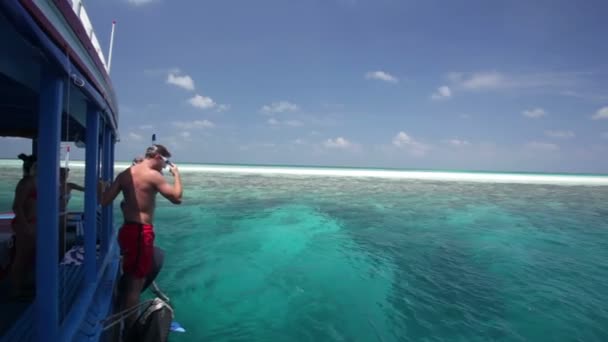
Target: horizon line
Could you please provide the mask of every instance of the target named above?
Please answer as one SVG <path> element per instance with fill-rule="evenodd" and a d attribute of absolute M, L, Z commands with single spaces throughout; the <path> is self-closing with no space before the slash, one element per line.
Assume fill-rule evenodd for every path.
<path fill-rule="evenodd" d="M 589 186 L 608 186 L 608 175 L 590 174 L 570 174 L 515 172 L 490 172 L 468 171 L 433 170 L 374 169 L 366 168 L 331 167 L 274 166 L 221 164 L 183 163 L 179 168 L 184 173 L 198 172 L 251 174 L 266 175 L 312 176 L 370 178 L 416 180 L 431 181 L 442 181 L 484 183 L 500 183 L 519 184 Z M 115 162 L 113 169 L 130 166 L 132 162 Z M 84 161 L 72 161 L 77 168 L 84 168 Z M 20 161 L 10 159 L 10 164 L 18 165 Z"/>
<path fill-rule="evenodd" d="M 526 175 L 553 175 L 576 176 L 591 176 L 608 177 L 608 173 L 590 172 L 558 171 L 538 171 L 483 169 L 457 169 L 425 168 L 390 167 L 374 166 L 355 166 L 333 165 L 297 164 L 274 164 L 254 163 L 250 164 L 242 163 L 203 162 L 177 161 L 176 164 L 181 165 L 217 166 L 229 166 L 275 168 L 278 167 L 284 168 L 286 167 L 316 169 L 343 169 L 381 171 L 427 172 L 467 173 L 521 174 Z M 133 160 L 115 160 L 114 164 L 131 164 Z M 20 160 L 12 158 L 4 158 L 0 157 L 0 161 L 9 161 L 20 162 Z M 84 164 L 86 160 L 70 160 L 70 163 L 74 162 Z M 59 164 L 63 163 L 62 159 Z"/>

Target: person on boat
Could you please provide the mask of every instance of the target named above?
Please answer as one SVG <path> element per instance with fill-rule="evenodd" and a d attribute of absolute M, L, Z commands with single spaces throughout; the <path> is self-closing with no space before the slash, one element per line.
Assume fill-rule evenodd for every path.
<path fill-rule="evenodd" d="M 154 246 L 153 262 L 150 273 L 147 275 L 141 292 L 144 292 L 153 282 L 160 271 L 164 262 L 164 251 L 160 248 L 158 246 Z M 126 201 L 123 199 L 120 204 L 121 212 L 122 210 L 123 217 L 126 217 L 125 211 L 126 209 Z M 140 164 L 145 158 L 138 156 L 132 160 L 132 165 Z"/>
<path fill-rule="evenodd" d="M 146 149 L 144 160 L 130 167 L 119 174 L 108 188 L 104 189 L 101 199 L 101 206 L 109 206 L 121 191 L 125 199 L 123 207 L 124 223 L 119 231 L 118 240 L 123 256 L 121 287 L 125 291 L 120 295 L 122 299 L 119 307 L 123 309 L 133 307 L 138 304 L 141 291 L 146 281 L 147 276 L 152 272 L 154 255 L 154 235 L 153 224 L 157 192 L 176 205 L 181 203 L 183 194 L 181 178 L 177 167 L 169 161 L 171 154 L 164 145 L 156 144 Z M 170 185 L 161 173 L 166 166 L 170 166 L 170 172 L 174 178 L 174 184 Z M 132 315 L 128 317 L 127 328 L 134 323 L 135 317 Z"/>
<path fill-rule="evenodd" d="M 17 157 L 23 161 L 23 175 L 16 186 L 12 209 L 15 216 L 11 222 L 12 228 L 15 234 L 15 256 L 11 266 L 10 276 L 12 288 L 11 291 L 11 298 L 31 297 L 33 294 L 33 289 L 29 286 L 25 286 L 26 278 L 34 267 L 34 262 L 36 222 L 37 189 L 36 184 L 36 156 L 21 154 Z"/>
<path fill-rule="evenodd" d="M 69 175 L 69 168 L 63 167 L 60 170 L 60 197 L 59 226 L 60 231 L 59 246 L 59 259 L 61 260 L 66 250 L 66 242 L 65 237 L 67 222 L 67 209 L 69 201 L 71 198 L 71 192 L 74 190 L 84 192 L 85 188 L 75 183 L 67 182 Z"/>

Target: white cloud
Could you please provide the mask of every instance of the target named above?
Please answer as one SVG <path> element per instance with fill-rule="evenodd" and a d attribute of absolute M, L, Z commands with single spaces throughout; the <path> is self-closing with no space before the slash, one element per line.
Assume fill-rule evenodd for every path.
<path fill-rule="evenodd" d="M 224 112 L 230 110 L 231 106 L 230 104 L 221 104 L 217 107 L 217 111 L 220 112 Z"/>
<path fill-rule="evenodd" d="M 128 135 L 128 139 L 134 141 L 143 141 L 143 136 L 139 134 L 132 132 L 131 131 Z"/>
<path fill-rule="evenodd" d="M 551 143 L 533 141 L 526 144 L 526 147 L 534 150 L 547 151 L 555 151 L 559 150 L 559 146 L 555 144 Z"/>
<path fill-rule="evenodd" d="M 324 143 L 323 145 L 328 148 L 333 148 L 346 149 L 354 146 L 353 145 L 352 143 L 346 139 L 342 137 L 338 137 L 334 139 L 327 139 Z"/>
<path fill-rule="evenodd" d="M 565 91 L 560 92 L 560 95 L 568 96 L 587 100 L 598 101 L 603 102 L 608 101 L 608 95 L 588 92 L 584 92 L 568 90 L 563 90 Z"/>
<path fill-rule="evenodd" d="M 524 88 L 559 88 L 563 89 L 575 86 L 581 83 L 583 79 L 582 77 L 589 74 L 584 72 L 555 72 L 522 74 L 508 74 L 495 71 L 482 71 L 478 72 L 454 72 L 448 73 L 447 77 L 452 83 L 456 87 L 472 91 Z"/>
<path fill-rule="evenodd" d="M 303 125 L 302 122 L 301 122 L 297 120 L 288 120 L 284 122 L 285 124 L 285 125 L 293 127 L 298 127 Z"/>
<path fill-rule="evenodd" d="M 548 130 L 544 132 L 547 137 L 555 138 L 559 138 L 563 139 L 570 138 L 576 137 L 575 136 L 574 132 L 570 131 L 562 131 L 552 130 Z"/>
<path fill-rule="evenodd" d="M 452 94 L 450 88 L 447 86 L 440 86 L 435 93 L 434 92 L 431 96 L 432 99 L 437 100 L 450 98 Z"/>
<path fill-rule="evenodd" d="M 506 82 L 505 77 L 501 74 L 497 72 L 477 72 L 469 74 L 463 73 L 448 73 L 448 79 L 463 88 L 470 90 L 492 89 L 497 88 L 504 86 Z"/>
<path fill-rule="evenodd" d="M 599 109 L 598 110 L 592 117 L 593 120 L 608 119 L 608 106 L 606 106 Z"/>
<path fill-rule="evenodd" d="M 275 118 L 271 118 L 267 120 L 267 123 L 272 126 L 279 126 L 283 125 L 284 126 L 295 127 L 299 127 L 303 125 L 304 124 L 300 121 L 296 120 L 288 120 L 282 121 L 278 120 Z"/>
<path fill-rule="evenodd" d="M 401 131 L 393 138 L 393 145 L 400 147 L 404 146 L 413 142 L 413 139 L 408 135 L 405 132 Z"/>
<path fill-rule="evenodd" d="M 445 141 L 445 143 L 450 144 L 448 145 L 459 147 L 471 145 L 469 144 L 471 143 L 466 140 L 458 139 L 454 138 L 456 139 L 450 139 Z"/>
<path fill-rule="evenodd" d="M 525 110 L 521 113 L 525 116 L 529 118 L 538 118 L 546 116 L 547 114 L 545 110 L 541 108 L 535 108 L 533 109 Z"/>
<path fill-rule="evenodd" d="M 155 0 L 128 0 L 128 3 L 133 4 L 131 5 L 139 6 L 148 4 L 157 1 Z"/>
<path fill-rule="evenodd" d="M 406 133 L 401 131 L 393 138 L 392 143 L 395 147 L 407 150 L 412 154 L 416 156 L 422 156 L 426 154 L 429 149 L 429 146 L 417 141 L 411 137 Z"/>
<path fill-rule="evenodd" d="M 207 109 L 212 108 L 216 106 L 216 103 L 209 97 L 204 96 L 197 94 L 196 95 L 188 100 L 189 103 L 194 107 L 202 109 Z"/>
<path fill-rule="evenodd" d="M 149 124 L 145 124 L 147 125 L 143 125 L 139 126 L 139 129 L 142 130 L 154 130 L 154 126 Z"/>
<path fill-rule="evenodd" d="M 365 74 L 365 78 L 368 79 L 379 80 L 391 83 L 397 83 L 398 79 L 394 76 L 386 72 L 382 71 L 370 71 Z"/>
<path fill-rule="evenodd" d="M 196 120 L 192 122 L 193 129 L 194 128 L 212 128 L 216 126 L 210 121 L 206 120 Z"/>
<path fill-rule="evenodd" d="M 298 110 L 299 108 L 297 105 L 292 103 L 288 101 L 280 101 L 278 102 L 274 102 L 269 105 L 264 105 L 261 109 L 262 112 L 266 114 L 278 113 L 289 112 L 293 112 Z"/>
<path fill-rule="evenodd" d="M 191 134 L 191 133 L 187 131 L 184 131 L 180 133 L 180 136 L 185 139 L 186 139 L 190 138 Z"/>
<path fill-rule="evenodd" d="M 166 82 L 173 85 L 177 86 L 190 91 L 193 91 L 195 88 L 193 79 L 188 75 L 185 75 L 181 76 L 176 74 L 178 73 L 170 72 L 169 73 Z"/>
<path fill-rule="evenodd" d="M 206 120 L 195 120 L 193 121 L 186 121 L 188 122 L 180 121 L 176 121 L 171 124 L 177 128 L 185 130 L 190 129 L 197 129 L 212 128 L 216 126 L 210 121 Z"/>

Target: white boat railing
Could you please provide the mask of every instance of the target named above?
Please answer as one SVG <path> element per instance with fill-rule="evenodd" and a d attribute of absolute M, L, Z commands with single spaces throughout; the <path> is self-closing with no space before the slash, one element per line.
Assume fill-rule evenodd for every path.
<path fill-rule="evenodd" d="M 96 36 L 91 22 L 84 7 L 82 0 L 68 0 L 72 3 L 72 8 L 74 12 L 80 20 L 89 38 L 101 61 L 107 72 L 109 72 L 108 65 L 105 58 L 98 40 Z"/>

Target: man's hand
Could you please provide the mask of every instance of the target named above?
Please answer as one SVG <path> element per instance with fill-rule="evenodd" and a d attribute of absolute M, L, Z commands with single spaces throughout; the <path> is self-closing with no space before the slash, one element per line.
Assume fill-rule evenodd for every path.
<path fill-rule="evenodd" d="M 119 177 L 123 174 L 121 172 L 114 182 L 108 181 L 98 180 L 98 199 L 101 205 L 105 206 L 109 205 L 120 192 L 121 190 L 121 186 L 119 181 Z"/>
<path fill-rule="evenodd" d="M 158 182 L 156 184 L 158 190 L 161 195 L 166 198 L 170 201 L 175 204 L 180 204 L 182 200 L 182 196 L 183 192 L 181 183 L 181 179 L 178 168 L 175 164 L 171 164 L 169 171 L 174 177 L 174 182 L 173 186 L 169 185 L 166 179 L 160 175 L 157 179 Z"/>
<path fill-rule="evenodd" d="M 178 175 L 179 173 L 177 166 L 173 163 L 171 163 L 169 172 L 174 176 Z"/>
<path fill-rule="evenodd" d="M 98 181 L 97 186 L 98 192 L 102 192 L 105 191 L 106 186 L 107 186 L 105 181 L 104 180 L 100 178 Z"/>
<path fill-rule="evenodd" d="M 97 186 L 98 192 L 99 193 L 101 194 L 106 191 L 106 190 L 111 184 L 111 182 L 109 181 L 104 181 L 103 179 L 99 179 L 98 182 Z"/>

